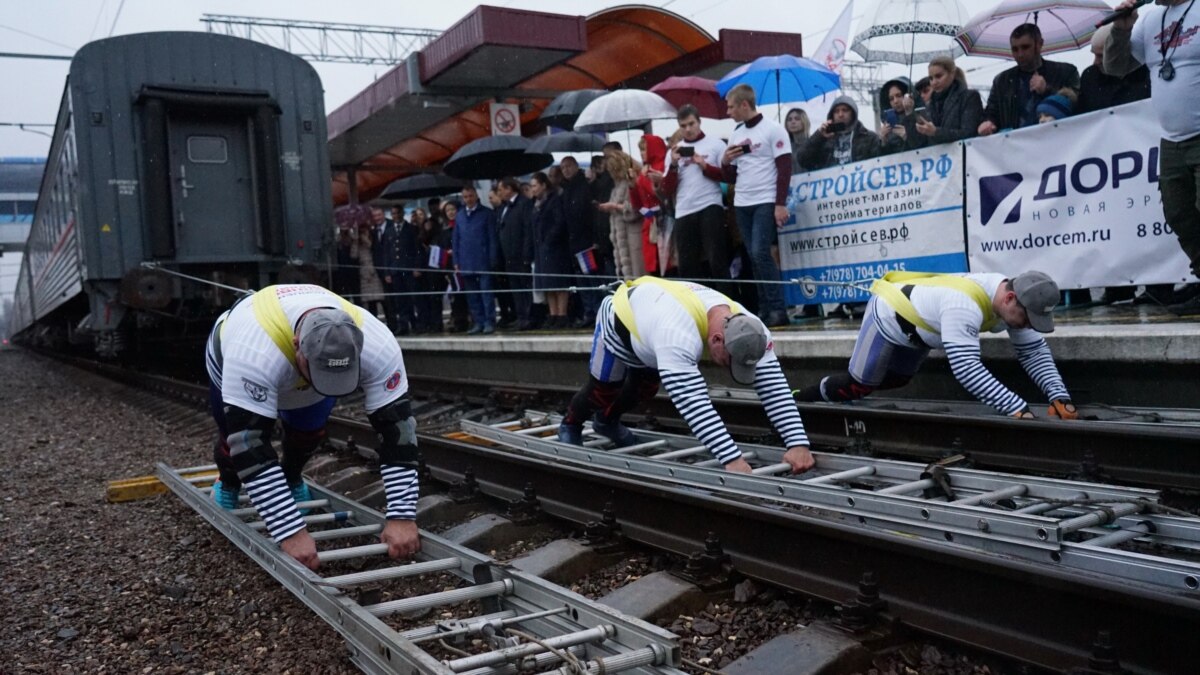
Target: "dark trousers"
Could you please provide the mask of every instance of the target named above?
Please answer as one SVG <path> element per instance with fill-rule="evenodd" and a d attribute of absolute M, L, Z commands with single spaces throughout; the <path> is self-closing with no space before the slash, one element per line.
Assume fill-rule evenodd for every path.
<path fill-rule="evenodd" d="M 1200 277 L 1200 135 L 1184 141 L 1174 142 L 1163 139 L 1160 146 L 1160 165 L 1159 188 L 1161 193 L 1165 218 L 1177 236 L 1180 246 L 1191 262 L 1192 273 Z"/>
<path fill-rule="evenodd" d="M 700 211 L 676 218 L 675 224 L 674 239 L 677 249 L 679 276 L 686 279 L 701 279 L 724 280 L 729 279 L 730 257 L 729 237 L 725 225 L 725 214 L 723 206 L 713 204 Z M 718 290 L 726 291 L 717 285 L 713 286 Z"/>
<path fill-rule="evenodd" d="M 471 274 L 462 274 L 463 291 L 473 291 L 465 294 L 472 319 L 475 325 L 481 327 L 494 326 L 495 320 L 495 311 L 492 290 L 492 276 L 488 274 L 475 275 Z"/>
<path fill-rule="evenodd" d="M 414 277 L 414 289 L 418 294 L 413 297 L 415 316 L 414 329 L 428 331 L 435 330 L 440 331 L 442 327 L 442 314 L 443 298 L 442 293 L 445 289 L 445 276 L 439 272 L 425 271 L 418 277 Z"/>
<path fill-rule="evenodd" d="M 755 281 L 780 282 L 780 273 L 771 253 L 771 246 L 776 242 L 777 234 L 773 203 L 734 207 L 738 224 L 749 251 Z M 786 307 L 781 284 L 775 283 L 759 283 L 757 289 L 758 301 L 758 314 L 765 318 L 775 312 L 786 312 Z"/>
<path fill-rule="evenodd" d="M 508 295 L 512 298 L 513 307 L 516 319 L 520 324 L 527 325 L 531 319 L 532 296 L 531 291 L 531 277 L 527 276 L 531 271 L 530 265 L 517 262 L 506 261 L 505 270 L 508 274 L 507 279 L 511 291 Z"/>
<path fill-rule="evenodd" d="M 661 382 L 659 374 L 656 370 L 649 368 L 630 368 L 622 382 L 602 382 L 591 375 L 581 390 L 577 392 L 570 402 L 564 422 L 568 424 L 582 424 L 593 417 L 593 413 L 603 423 L 614 423 L 619 421 L 621 417 L 641 403 L 652 399 L 657 393 Z"/>

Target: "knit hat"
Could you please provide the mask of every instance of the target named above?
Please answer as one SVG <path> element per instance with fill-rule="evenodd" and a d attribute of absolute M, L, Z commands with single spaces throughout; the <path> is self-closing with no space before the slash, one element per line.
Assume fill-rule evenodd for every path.
<path fill-rule="evenodd" d="M 1046 98 L 1038 105 L 1036 110 L 1039 115 L 1046 114 L 1054 117 L 1054 119 L 1059 120 L 1072 115 L 1073 111 L 1072 103 L 1063 95 L 1055 94 Z"/>

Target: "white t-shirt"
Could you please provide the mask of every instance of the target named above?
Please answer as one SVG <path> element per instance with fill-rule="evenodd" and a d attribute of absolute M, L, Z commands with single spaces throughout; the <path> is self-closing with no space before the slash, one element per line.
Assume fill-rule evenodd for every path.
<path fill-rule="evenodd" d="M 728 141 L 731 146 L 749 143 L 751 147 L 750 153 L 735 158 L 732 163 L 737 167 L 737 176 L 734 203 L 735 207 L 776 203 L 777 170 L 775 160 L 778 156 L 791 154 L 791 142 L 784 128 L 779 124 L 764 117 L 754 127 L 747 127 L 745 123 L 738 124 Z"/>
<path fill-rule="evenodd" d="M 1200 89 L 1200 8 L 1194 8 L 1187 13 L 1183 26 L 1174 31 L 1173 27 L 1184 14 L 1190 3 L 1185 2 L 1171 7 L 1155 6 L 1142 8 L 1131 35 L 1131 52 L 1133 57 L 1149 67 L 1151 79 L 1151 97 L 1166 139 L 1176 143 L 1200 135 L 1200 106 L 1196 105 L 1196 96 Z M 1174 79 L 1164 80 L 1158 74 L 1164 59 L 1161 49 L 1163 41 L 1174 35 L 1179 36 L 1167 48 L 1167 56 L 1175 71 Z"/>
<path fill-rule="evenodd" d="M 703 175 L 703 170 L 691 157 L 681 157 L 678 164 L 678 184 L 675 201 L 675 217 L 680 218 L 700 211 L 712 205 L 723 206 L 723 197 L 719 183 Z M 726 149 L 726 144 L 719 139 L 707 135 L 695 142 L 681 141 L 678 147 L 694 147 L 697 155 L 702 156 L 709 165 L 719 169 L 722 156 Z"/>
<path fill-rule="evenodd" d="M 945 341 L 953 344 L 978 343 L 984 316 L 978 305 L 967 295 L 951 288 L 931 286 L 914 286 L 910 299 L 919 316 L 939 333 L 932 333 L 917 326 L 918 336 L 931 348 L 942 349 Z M 877 302 L 876 313 L 881 331 L 891 343 L 908 346 L 909 340 L 897 323 L 895 310 L 885 302 Z M 1001 319 L 989 332 L 998 333 L 1007 330 L 1014 343 L 1020 344 L 1041 341 L 1040 334 L 1030 328 L 1011 329 Z M 1007 276 L 1000 274 L 957 274 L 980 284 L 990 300 L 994 295 Z"/>
<path fill-rule="evenodd" d="M 705 345 L 692 316 L 668 291 L 654 284 L 648 283 L 637 286 L 630 295 L 629 299 L 637 329 L 637 337 L 631 336 L 634 353 L 644 365 L 662 371 L 698 371 L 698 364 L 704 353 Z M 680 282 L 693 290 L 707 311 L 717 305 L 728 305 L 730 300 L 718 292 L 698 284 Z M 763 364 L 778 360 L 773 351 L 773 343 L 768 332 L 768 348 L 759 363 Z"/>
<path fill-rule="evenodd" d="M 224 402 L 269 418 L 277 418 L 277 411 L 299 409 L 319 402 L 325 397 L 314 391 L 280 350 L 255 318 L 252 297 L 239 303 L 219 319 L 221 359 L 216 358 L 212 336 L 207 348 L 209 378 L 220 386 Z M 364 336 L 360 365 L 360 384 L 365 394 L 365 410 L 370 413 L 407 394 L 408 382 L 400 347 L 384 323 L 364 309 L 361 328 Z M 313 285 L 275 285 L 281 306 L 293 328 L 307 310 L 322 307 L 341 308 L 340 298 L 329 290 Z"/>

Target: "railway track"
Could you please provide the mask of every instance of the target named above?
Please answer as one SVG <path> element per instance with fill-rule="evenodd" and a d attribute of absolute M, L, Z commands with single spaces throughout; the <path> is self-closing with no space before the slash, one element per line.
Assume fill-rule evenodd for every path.
<path fill-rule="evenodd" d="M 947 467 L 943 470 L 867 457 L 819 454 L 817 477 L 798 480 L 776 476 L 779 450 L 747 446 L 759 476 L 734 476 L 708 467 L 694 440 L 640 429 L 641 452 L 674 454 L 676 462 L 594 448 L 572 448 L 541 437 L 555 425 L 552 417 L 536 412 L 527 422 L 506 428 L 466 421 L 460 434 L 423 434 L 420 440 L 426 470 L 441 483 L 470 483 L 484 494 L 515 502 L 534 493 L 538 507 L 547 514 L 579 524 L 609 522 L 624 538 L 700 560 L 705 551 L 747 576 L 849 606 L 865 627 L 896 620 L 926 633 L 1058 671 L 1101 664 L 1114 655 L 1131 672 L 1181 672 L 1199 655 L 1190 637 L 1200 626 L 1197 520 L 1159 509 L 1163 496 L 1157 491 Z M 330 437 L 369 458 L 375 433 L 364 423 L 343 417 L 330 419 Z M 138 386 L 202 401 L 201 387 L 151 379 Z M 863 579 L 876 579 L 883 604 L 857 599 Z M 946 479 L 953 496 L 938 492 Z"/>

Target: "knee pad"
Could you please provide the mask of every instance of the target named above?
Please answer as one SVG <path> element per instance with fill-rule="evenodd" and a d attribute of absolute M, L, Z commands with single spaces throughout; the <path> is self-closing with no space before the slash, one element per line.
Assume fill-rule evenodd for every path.
<path fill-rule="evenodd" d="M 306 457 L 310 456 L 325 439 L 327 434 L 325 428 L 309 431 L 301 431 L 284 424 L 283 428 L 282 449 L 285 456 L 295 455 Z"/>
<path fill-rule="evenodd" d="M 885 375 L 884 379 L 878 387 L 879 390 L 884 390 L 900 388 L 908 384 L 913 377 L 909 375 L 902 375 L 890 372 Z"/>
<path fill-rule="evenodd" d="M 877 389 L 873 386 L 863 384 L 855 380 L 848 372 L 826 377 L 821 384 L 821 392 L 825 400 L 832 402 L 858 400 L 867 396 Z"/>
<path fill-rule="evenodd" d="M 402 398 L 368 415 L 369 420 L 379 436 L 380 443 L 377 449 L 381 464 L 399 466 L 416 469 L 418 456 L 416 429 L 416 421 L 411 412 L 411 405 L 408 399 Z"/>
<path fill-rule="evenodd" d="M 225 413 L 229 428 L 233 431 L 225 438 L 225 444 L 228 448 L 229 460 L 239 479 L 244 482 L 270 466 L 278 463 L 278 456 L 272 444 L 272 435 L 276 421 L 233 406 L 227 406 Z"/>
<path fill-rule="evenodd" d="M 611 383 L 601 382 L 592 377 L 589 383 L 588 400 L 589 404 L 596 410 L 608 410 L 620 395 L 624 382 L 613 382 Z"/>
<path fill-rule="evenodd" d="M 640 401 L 646 401 L 653 398 L 659 391 L 661 384 L 661 380 L 657 372 L 653 372 L 652 374 L 638 377 L 636 382 L 635 391 Z"/>

